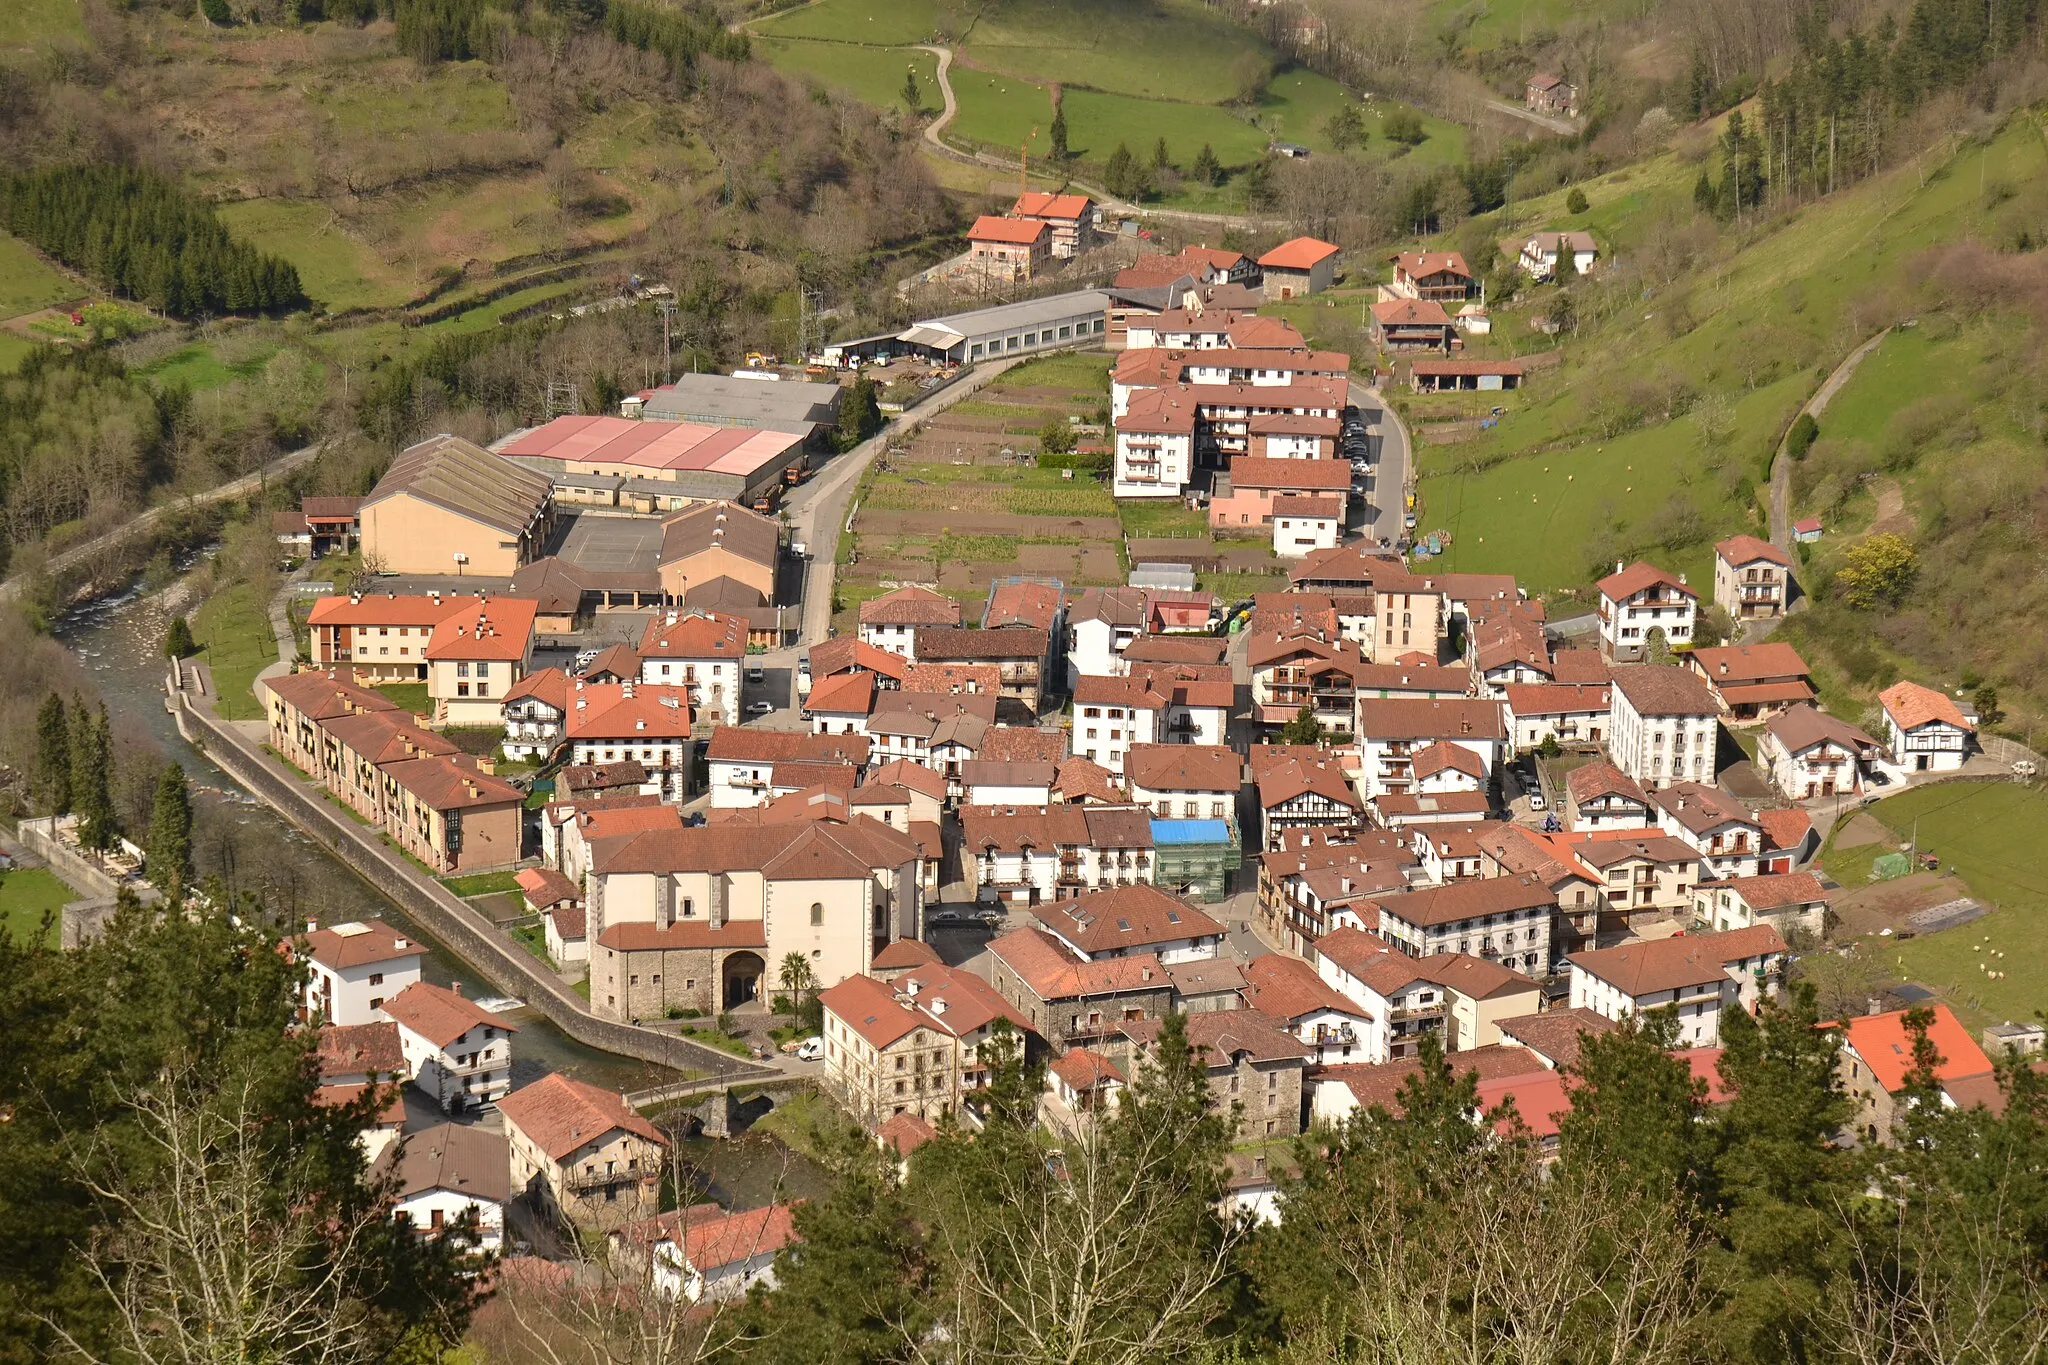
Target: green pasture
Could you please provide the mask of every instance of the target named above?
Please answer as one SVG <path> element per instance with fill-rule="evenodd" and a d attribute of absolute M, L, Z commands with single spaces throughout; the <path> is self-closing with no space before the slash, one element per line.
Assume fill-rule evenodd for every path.
<path fill-rule="evenodd" d="M 73 300 L 81 295 L 78 285 L 48 264 L 26 244 L 11 235 L 0 233 L 0 318 L 11 318 Z"/>

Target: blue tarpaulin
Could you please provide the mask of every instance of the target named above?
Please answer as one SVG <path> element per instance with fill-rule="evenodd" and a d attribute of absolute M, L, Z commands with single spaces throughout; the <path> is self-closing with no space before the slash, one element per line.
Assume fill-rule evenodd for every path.
<path fill-rule="evenodd" d="M 1224 820 L 1183 819 L 1175 820 L 1155 819 L 1150 822 L 1155 845 L 1224 844 L 1231 842 L 1229 825 Z"/>

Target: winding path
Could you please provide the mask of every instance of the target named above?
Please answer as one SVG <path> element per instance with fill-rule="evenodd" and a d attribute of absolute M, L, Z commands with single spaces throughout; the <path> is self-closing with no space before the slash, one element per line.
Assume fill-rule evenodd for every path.
<path fill-rule="evenodd" d="M 1778 548 L 1790 556 L 1792 550 L 1789 498 L 1791 463 L 1786 447 L 1790 432 L 1789 426 L 1774 457 L 1770 490 L 1770 540 Z M 1891 329 L 1886 328 L 1871 337 L 1844 358 L 1801 409 L 1799 413 L 1813 416 L 1817 421 L 1832 399 L 1854 374 L 1858 367 L 1879 345 Z"/>

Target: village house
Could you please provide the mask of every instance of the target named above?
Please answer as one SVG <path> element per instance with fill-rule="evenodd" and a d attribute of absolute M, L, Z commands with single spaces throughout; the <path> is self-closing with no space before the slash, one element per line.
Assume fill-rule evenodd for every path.
<path fill-rule="evenodd" d="M 495 1103 L 511 1090 L 512 1033 L 518 1031 L 456 991 L 419 980 L 382 1004 L 382 1014 L 398 1026 L 401 1043 L 415 1085 L 445 1111 L 454 1115 Z"/>
<path fill-rule="evenodd" d="M 1886 725 L 1888 746 L 1893 762 L 1913 772 L 1948 772 L 1963 767 L 1974 740 L 1976 726 L 1944 692 L 1903 680 L 1879 694 L 1879 699 Z"/>
<path fill-rule="evenodd" d="M 1023 1017 L 1029 1029 L 1047 1042 L 1054 1052 L 1100 1044 L 1124 1021 L 1161 1017 L 1173 1007 L 1173 983 L 1155 953 L 1147 952 L 1097 960 L 1089 959 L 1043 929 L 1030 926 L 1007 933 L 988 943 L 992 987 Z"/>
<path fill-rule="evenodd" d="M 963 764 L 961 776 L 965 804 L 977 806 L 1047 806 L 1052 804 L 1059 766 L 1049 762 L 998 762 L 977 760 Z"/>
<path fill-rule="evenodd" d="M 999 215 L 985 214 L 978 217 L 968 233 L 968 259 L 986 278 L 1007 281 L 1025 281 L 1044 271 L 1052 254 L 1053 231 L 1047 222 L 1037 219 L 1016 219 Z"/>
<path fill-rule="evenodd" d="M 1046 629 L 1018 627 L 980 630 L 930 626 L 917 633 L 918 663 L 986 664 L 998 667 L 1002 696 L 1018 700 L 1035 715 L 1044 696 L 1051 637 Z"/>
<path fill-rule="evenodd" d="M 1407 836 L 1423 873 L 1424 883 L 1434 885 L 1480 877 L 1489 873 L 1488 841 L 1505 832 L 1507 821 L 1475 819 L 1462 822 L 1435 822 L 1415 829 Z"/>
<path fill-rule="evenodd" d="M 559 870 L 541 867 L 523 869 L 515 876 L 529 909 L 542 917 L 545 944 L 551 961 L 559 967 L 588 960 L 587 923 L 580 886 Z"/>
<path fill-rule="evenodd" d="M 1546 281 L 1566 270 L 1568 279 L 1588 274 L 1598 255 L 1598 248 L 1591 235 L 1583 231 L 1553 231 L 1537 232 L 1521 242 L 1517 256 L 1517 265 L 1536 282 Z"/>
<path fill-rule="evenodd" d="M 1616 662 L 1639 662 L 1647 656 L 1652 631 L 1661 631 L 1667 650 L 1691 645 L 1696 616 L 1697 595 L 1686 583 L 1683 575 L 1676 576 L 1645 562 L 1625 566 L 1617 560 L 1615 572 L 1598 581 L 1600 637 L 1603 651 Z"/>
<path fill-rule="evenodd" d="M 891 692 L 877 696 L 864 726 L 870 739 L 869 764 L 874 767 L 902 759 L 923 766 L 947 780 L 950 796 L 964 795 L 961 779 L 965 763 L 979 757 L 989 734 L 995 729 L 996 697 L 984 695 L 950 695 Z M 821 709 L 817 717 L 822 724 L 831 717 Z M 847 715 L 841 721 L 851 726 L 856 718 Z M 822 687 L 814 696 L 826 696 Z"/>
<path fill-rule="evenodd" d="M 1578 1067 L 1584 1038 L 1605 1036 L 1619 1028 L 1616 1022 L 1585 1008 L 1571 1008 L 1559 1005 L 1541 1012 L 1501 1019 L 1497 1024 L 1505 1046 L 1525 1048 L 1547 1069 L 1560 1070 Z"/>
<path fill-rule="evenodd" d="M 865 975 L 851 976 L 818 996 L 824 1017 L 825 1075 L 840 1103 L 870 1128 L 907 1112 L 930 1121 L 958 1112 L 973 1092 L 987 1084 L 989 1072 L 982 1049 L 997 1018 L 1027 1029 L 1026 1019 L 980 976 L 940 965 L 907 971 L 888 984 Z"/>
<path fill-rule="evenodd" d="M 511 1199 L 510 1144 L 505 1136 L 478 1126 L 441 1124 L 409 1135 L 404 1143 L 388 1146 L 372 1168 L 372 1179 L 389 1177 L 393 1182 L 391 1217 L 421 1236 L 436 1237 L 458 1230 L 473 1238 L 472 1249 L 488 1255 L 502 1250 L 505 1208 Z"/>
<path fill-rule="evenodd" d="M 1366 1037 L 1375 1021 L 1367 1008 L 1332 987 L 1309 962 L 1281 953 L 1269 953 L 1245 964 L 1245 1005 L 1278 1022 L 1311 1051 L 1312 1064 L 1320 1066 L 1365 1060 Z"/>
<path fill-rule="evenodd" d="M 1309 959 L 1315 942 L 1339 924 L 1359 921 L 1358 907 L 1374 896 L 1402 890 L 1422 879 L 1416 855 L 1399 844 L 1397 831 L 1370 831 L 1351 844 L 1298 845 L 1291 849 L 1261 853 L 1258 892 L 1259 915 L 1269 936 L 1288 950 Z"/>
<path fill-rule="evenodd" d="M 1027 908 L 1039 927 L 1074 953 L 1090 961 L 1151 954 L 1166 968 L 1216 958 L 1225 937 L 1224 926 L 1187 901 L 1147 885 L 1130 885 Z"/>
<path fill-rule="evenodd" d="M 1566 827 L 1576 833 L 1588 833 L 1602 830 L 1647 828 L 1655 824 L 1648 797 L 1636 781 L 1607 761 L 1596 759 L 1571 770 L 1565 779 L 1566 797 L 1564 811 Z"/>
<path fill-rule="evenodd" d="M 304 1018 L 335 1026 L 363 1025 L 384 1020 L 380 1010 L 385 1001 L 421 979 L 422 945 L 394 931 L 380 919 L 363 922 L 345 922 L 322 929 L 309 921 L 297 949 L 310 968 L 303 999 Z"/>
<path fill-rule="evenodd" d="M 1243 757 L 1224 745 L 1165 743 L 1134 745 L 1125 756 L 1124 771 L 1133 803 L 1148 808 L 1157 820 L 1224 820 L 1234 840 L 1237 832 L 1236 798 L 1243 781 Z"/>
<path fill-rule="evenodd" d="M 1435 350 L 1447 356 L 1463 348 L 1464 341 L 1451 317 L 1440 304 L 1433 301 L 1409 298 L 1393 298 L 1370 305 L 1370 337 L 1381 350 L 1395 354 Z"/>
<path fill-rule="evenodd" d="M 1122 652 L 1145 631 L 1146 609 L 1144 588 L 1090 588 L 1081 589 L 1069 602 L 1067 613 L 1067 689 L 1071 693 L 1082 675 L 1113 676 L 1127 673 Z"/>
<path fill-rule="evenodd" d="M 1796 933 L 1812 944 L 1818 944 L 1824 935 L 1832 894 L 1814 873 L 1792 872 L 1705 882 L 1695 888 L 1693 906 L 1695 925 L 1720 932 L 1767 924 L 1790 942 Z"/>
<path fill-rule="evenodd" d="M 1715 758 L 1719 733 L 1719 708 L 1703 680 L 1689 670 L 1673 665 L 1638 665 L 1614 669 L 1607 748 L 1616 767 L 1650 791 L 1679 781 L 1710 782 L 1715 778 Z"/>
<path fill-rule="evenodd" d="M 1763 719 L 1789 706 L 1810 702 L 1815 694 L 1806 662 L 1791 645 L 1774 640 L 1762 643 L 1698 648 L 1683 655 L 1681 662 L 1703 678 L 1724 715 L 1739 721 Z"/>
<path fill-rule="evenodd" d="M 371 684 L 429 680 L 428 646 L 439 623 L 487 607 L 487 599 L 480 595 L 353 593 L 318 598 L 308 616 L 308 656 L 316 668 L 341 671 L 351 681 Z M 513 680 L 506 674 L 505 687 Z"/>
<path fill-rule="evenodd" d="M 1130 1080 L 1112 1059 L 1090 1048 L 1074 1047 L 1055 1058 L 1047 1067 L 1046 1092 L 1041 1102 L 1040 1119 L 1051 1132 L 1073 1136 L 1083 1134 L 1096 1118 L 1115 1110 Z"/>
<path fill-rule="evenodd" d="M 672 1302 L 719 1303 L 740 1300 L 757 1284 L 769 1289 L 775 1288 L 774 1262 L 784 1247 L 801 1241 L 794 1230 L 794 1205 L 777 1201 L 754 1209 L 729 1213 L 710 1202 L 656 1215 L 611 1233 L 612 1250 L 629 1266 L 645 1262 L 650 1284 L 659 1296 Z"/>
<path fill-rule="evenodd" d="M 1304 1075 L 1312 1052 L 1279 1023 L 1253 1009 L 1197 1013 L 1186 1017 L 1187 1041 L 1205 1066 L 1212 1105 L 1227 1114 L 1236 1109 L 1235 1139 L 1245 1142 L 1295 1136 L 1304 1126 Z M 1119 1024 L 1118 1035 L 1131 1056 L 1131 1071 L 1148 1063 L 1159 1035 L 1160 1020 L 1143 1019 Z"/>
<path fill-rule="evenodd" d="M 1463 255 L 1458 252 L 1418 252 L 1396 254 L 1388 258 L 1392 267 L 1390 283 L 1382 287 L 1382 292 L 1393 297 L 1432 301 L 1439 304 L 1460 303 L 1478 296 L 1479 286 Z"/>
<path fill-rule="evenodd" d="M 1757 764 L 1767 770 L 1774 787 L 1790 800 L 1801 801 L 1862 792 L 1865 785 L 1865 772 L 1881 755 L 1880 743 L 1853 725 L 1803 702 L 1773 716 L 1758 739 Z"/>
<path fill-rule="evenodd" d="M 1693 893 L 1700 876 L 1700 857 L 1688 842 L 1654 829 L 1609 829 L 1596 833 L 1569 836 L 1568 850 L 1576 861 L 1594 871 L 1598 879 L 1597 893 L 1605 927 L 1625 929 L 1637 918 L 1666 916 L 1691 910 Z"/>
<path fill-rule="evenodd" d="M 1761 925 L 1734 931 L 1638 941 L 1607 949 L 1572 954 L 1568 960 L 1571 973 L 1570 1004 L 1618 1021 L 1630 1015 L 1672 1006 L 1682 1047 L 1719 1047 L 1722 1011 L 1736 1009 L 1753 1012 L 1784 960 L 1785 944 L 1775 927 Z"/>
<path fill-rule="evenodd" d="M 1357 1028 L 1359 1060 L 1370 1064 L 1417 1055 L 1423 1035 L 1432 1033 L 1444 1039 L 1448 1007 L 1443 986 L 1427 978 L 1414 958 L 1354 924 L 1335 927 L 1314 943 L 1314 963 L 1320 979 L 1363 1011 Z"/>
<path fill-rule="evenodd" d="M 1611 688 L 1605 685 L 1508 684 L 1500 688 L 1505 700 L 1509 742 L 1514 749 L 1525 752 L 1539 747 L 1550 737 L 1562 744 L 1603 744 L 1612 710 Z"/>
<path fill-rule="evenodd" d="M 778 764 L 851 764 L 865 769 L 870 756 L 870 741 L 862 735 L 829 735 L 722 725 L 713 731 L 705 750 L 712 809 L 738 809 L 762 805 L 780 793 L 774 779 Z"/>
<path fill-rule="evenodd" d="M 1073 691 L 1072 751 L 1119 775 L 1123 773 L 1126 753 L 1133 746 L 1162 743 L 1168 700 L 1150 687 L 1150 676 L 1099 677 L 1083 675 L 1076 681 Z"/>
<path fill-rule="evenodd" d="M 1251 455 L 1232 458 L 1227 477 L 1220 479 L 1209 504 L 1209 524 L 1217 530 L 1269 526 L 1275 514 L 1275 502 L 1283 498 L 1335 500 L 1339 518 L 1349 493 L 1350 467 L 1345 461 L 1324 458 L 1306 459 L 1266 457 Z M 1329 548 L 1319 544 L 1306 549 Z"/>
<path fill-rule="evenodd" d="M 452 752 L 454 747 L 416 725 L 413 718 L 372 688 L 361 687 L 345 679 L 338 668 L 281 675 L 257 681 L 256 690 L 266 715 L 269 745 L 290 764 L 334 789 L 344 774 L 339 770 L 355 761 L 334 740 L 335 725 L 361 717 L 376 717 L 372 723 L 381 735 L 412 741 L 415 747 L 404 752 Z M 376 819 L 374 802 L 367 816 Z"/>
<path fill-rule="evenodd" d="M 1009 220 L 1024 222 L 1036 221 L 1045 224 L 1049 234 L 1048 252 L 1055 259 L 1070 259 L 1078 255 L 1091 244 L 1094 236 L 1092 199 L 1082 194 L 1056 194 L 1032 191 L 1019 195 L 1008 214 Z"/>
<path fill-rule="evenodd" d="M 1289 573 L 1293 592 L 1348 594 L 1370 593 L 1375 607 L 1368 642 L 1374 663 L 1413 663 L 1419 653 L 1428 664 L 1436 662 L 1438 645 L 1448 626 L 1446 593 L 1432 580 L 1412 573 L 1400 557 L 1373 549 L 1363 541 L 1308 555 Z"/>
<path fill-rule="evenodd" d="M 1398 950 L 1415 958 L 1445 953 L 1463 953 L 1524 972 L 1546 975 L 1551 965 L 1552 918 L 1557 905 L 1555 893 L 1539 876 L 1526 873 L 1477 878 L 1375 898 L 1368 903 L 1377 914 L 1378 934 Z"/>
<path fill-rule="evenodd" d="M 1333 548 L 1341 541 L 1345 517 L 1345 500 L 1342 496 L 1314 497 L 1283 495 L 1274 498 L 1271 503 L 1272 539 L 1274 554 L 1281 558 L 1297 558 L 1317 550 Z"/>
<path fill-rule="evenodd" d="M 540 1217 L 563 1220 L 579 1228 L 610 1229 L 650 1215 L 659 1209 L 667 1138 L 626 1102 L 623 1095 L 554 1072 L 498 1101 L 511 1151 L 510 1184 L 515 1196 L 526 1198 Z"/>
<path fill-rule="evenodd" d="M 679 689 L 692 710 L 715 717 L 720 724 L 730 726 L 739 724 L 743 672 L 747 650 L 747 624 L 738 617 L 716 613 L 670 611 L 655 615 L 644 629 L 637 651 L 642 660 L 641 683 Z"/>
<path fill-rule="evenodd" d="M 1339 751 L 1308 746 L 1254 745 L 1248 758 L 1262 818 L 1262 847 L 1275 851 L 1299 840 L 1305 832 L 1325 832 L 1334 835 L 1356 834 L 1363 822 L 1363 804 L 1352 781 L 1358 760 L 1355 751 Z"/>
<path fill-rule="evenodd" d="M 1766 619 L 1783 615 L 1789 604 L 1792 581 L 1791 560 L 1773 543 L 1744 533 L 1716 543 L 1713 600 L 1735 620 Z"/>
<path fill-rule="evenodd" d="M 1195 304 L 1170 307 L 1142 323 L 1133 319 L 1130 334 L 1130 349 L 1185 350 L 1218 349 L 1307 351 L 1307 342 L 1299 330 L 1283 319 L 1260 315 L 1250 308 L 1230 307 L 1199 300 Z"/>
<path fill-rule="evenodd" d="M 1710 785 L 1678 782 L 1649 794 L 1659 828 L 1692 845 L 1706 867 L 1708 880 L 1757 875 L 1763 851 L 1762 827 L 1753 813 L 1726 793 Z"/>
<path fill-rule="evenodd" d="M 499 598 L 479 601 L 436 622 L 426 648 L 428 690 L 436 723 L 457 726 L 487 726 L 500 722 L 502 701 L 530 668 L 537 602 L 530 598 Z"/>
<path fill-rule="evenodd" d="M 1454 1053 L 1502 1044 L 1501 1022 L 1542 1008 L 1543 987 L 1533 978 L 1497 963 L 1466 954 L 1443 954 L 1416 960 L 1414 967 L 1424 978 L 1442 987 L 1445 999 L 1446 1049 Z"/>
<path fill-rule="evenodd" d="M 1233 343 L 1224 345 L 1167 345 L 1128 350 L 1115 362 L 1110 375 L 1111 417 L 1123 417 L 1136 397 L 1147 391 L 1179 388 L 1196 397 L 1198 406 L 1218 388 L 1289 388 L 1308 381 L 1320 381 L 1325 388 L 1348 379 L 1351 357 L 1341 352 L 1312 350 L 1302 346 L 1247 346 Z M 1278 442 L 1279 449 L 1267 452 L 1305 458 L 1332 454 L 1340 425 L 1334 412 L 1299 423 L 1260 424 L 1260 431 L 1305 439 Z M 1209 333 L 1192 330 L 1207 325 L 1191 321 L 1189 336 L 1206 338 Z M 1268 320 L 1245 319 L 1246 326 Z"/>
<path fill-rule="evenodd" d="M 544 760 L 551 756 L 562 740 L 568 704 L 569 680 L 563 669 L 547 668 L 528 673 L 508 689 L 499 704 L 499 721 L 506 731 L 501 746 L 507 758 L 515 760 Z"/>
<path fill-rule="evenodd" d="M 578 679 L 570 690 L 565 732 L 570 764 L 597 765 L 632 759 L 640 763 L 663 801 L 675 803 L 687 798 L 693 748 L 692 735 L 693 715 L 684 686 L 655 686 L 631 683 L 587 685 Z"/>
<path fill-rule="evenodd" d="M 1553 683 L 1554 673 L 1540 604 L 1513 603 L 1482 611 L 1476 620 L 1468 620 L 1464 631 L 1471 673 L 1480 696 L 1503 697 L 1509 684 L 1540 685 Z"/>
<path fill-rule="evenodd" d="M 1913 1099 L 1907 1093 L 1913 1070 L 1916 1040 L 1906 1024 L 1906 1010 L 1847 1018 L 1838 1025 L 1843 1039 L 1837 1055 L 1837 1073 L 1858 1108 L 1848 1127 L 1855 1140 L 1872 1146 L 1890 1144 Z M 1992 1061 L 1945 1003 L 1933 1003 L 1926 1037 L 1938 1056 L 1933 1075 L 1943 1108 L 2001 1104 L 2003 1099 Z"/>
<path fill-rule="evenodd" d="M 1339 248 L 1331 243 L 1304 236 L 1289 240 L 1258 258 L 1257 264 L 1263 276 L 1264 296 L 1267 301 L 1283 301 L 1320 292 L 1333 285 Z"/>
<path fill-rule="evenodd" d="M 863 603 L 858 611 L 858 637 L 860 642 L 897 654 L 914 661 L 918 658 L 916 639 L 921 628 L 958 627 L 961 623 L 961 608 L 955 599 L 915 585 L 899 588 Z"/>
<path fill-rule="evenodd" d="M 1193 397 L 1181 385 L 1142 390 L 1133 396 L 1125 412 L 1115 417 L 1115 456 L 1113 492 L 1117 498 L 1180 497 L 1192 479 L 1196 461 L 1197 410 Z"/>
<path fill-rule="evenodd" d="M 1154 846 L 1148 813 L 1133 807 L 1064 804 L 1045 807 L 962 807 L 960 814 L 960 855 L 964 871 L 977 892 L 986 889 L 1002 901 L 1016 905 L 1068 899 L 1102 888 L 1148 885 L 1152 882 Z"/>
<path fill-rule="evenodd" d="M 856 814 L 850 818 L 786 819 L 742 825 L 722 822 L 696 828 L 672 827 L 619 835 L 592 845 L 587 902 L 592 939 L 590 997 L 596 1013 L 611 1019 L 660 1018 L 671 1009 L 730 1010 L 763 996 L 769 971 L 795 954 L 804 959 L 821 988 L 868 970 L 876 947 L 896 937 L 916 937 L 922 928 L 922 848 L 911 835 Z"/>
<path fill-rule="evenodd" d="M 1484 699 L 1429 700 L 1362 698 L 1357 702 L 1356 739 L 1362 763 L 1361 791 L 1369 798 L 1387 794 L 1404 794 L 1419 787 L 1422 775 L 1416 772 L 1416 755 L 1434 745 L 1447 744 L 1463 749 L 1480 760 L 1482 786 L 1501 760 L 1504 738 L 1501 703 Z"/>
<path fill-rule="evenodd" d="M 1553 74 L 1539 72 L 1530 76 L 1525 87 L 1525 108 L 1542 114 L 1572 118 L 1578 115 L 1578 88 Z"/>

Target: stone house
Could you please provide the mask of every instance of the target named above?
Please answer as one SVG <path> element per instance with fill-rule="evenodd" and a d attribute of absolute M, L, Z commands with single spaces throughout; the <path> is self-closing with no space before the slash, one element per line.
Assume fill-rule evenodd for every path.
<path fill-rule="evenodd" d="M 516 1197 L 525 1197 L 541 1217 L 561 1219 L 577 1227 L 604 1231 L 658 1212 L 668 1139 L 628 1104 L 621 1095 L 553 1072 L 498 1101 L 511 1151 L 511 1187 Z"/>
<path fill-rule="evenodd" d="M 1253 1009 L 1202 1013 L 1186 1016 L 1187 1041 L 1206 1066 L 1212 1105 L 1235 1116 L 1235 1136 L 1239 1142 L 1297 1135 L 1304 1127 L 1304 1074 L 1313 1052 L 1276 1021 Z M 1132 1072 L 1148 1063 L 1162 1027 L 1160 1020 L 1147 1019 L 1123 1023 L 1118 1030 L 1123 1051 L 1131 1059 L 1125 1069 Z"/>

